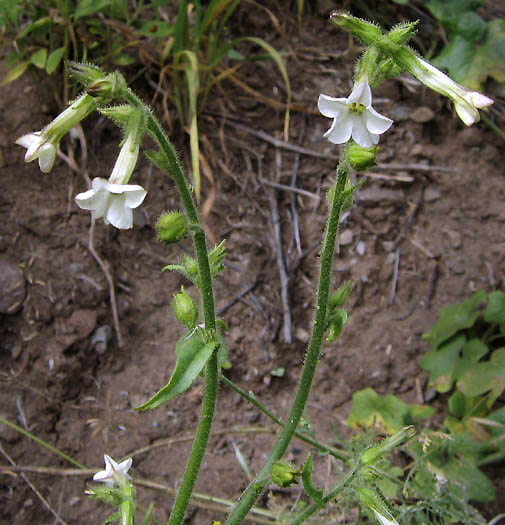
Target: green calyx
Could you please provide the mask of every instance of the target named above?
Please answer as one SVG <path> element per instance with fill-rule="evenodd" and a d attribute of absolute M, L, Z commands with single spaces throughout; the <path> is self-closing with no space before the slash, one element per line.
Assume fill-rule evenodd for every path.
<path fill-rule="evenodd" d="M 409 440 L 415 435 L 416 431 L 414 426 L 410 425 L 403 428 L 395 434 L 385 439 L 379 444 L 368 449 L 363 453 L 360 459 L 360 463 L 363 465 L 370 465 L 379 459 L 384 455 L 390 452 L 395 448 Z"/>
<path fill-rule="evenodd" d="M 346 153 L 347 159 L 350 165 L 354 170 L 359 171 L 364 171 L 372 167 L 376 164 L 376 155 L 378 150 L 378 146 L 373 146 L 368 148 L 362 147 L 355 143 L 353 143 L 347 148 Z"/>
<path fill-rule="evenodd" d="M 175 294 L 171 305 L 177 320 L 190 331 L 195 328 L 198 317 L 198 309 L 192 297 L 181 286 L 181 292 Z"/>
<path fill-rule="evenodd" d="M 155 226 L 158 240 L 167 244 L 171 244 L 182 240 L 187 234 L 187 219 L 185 215 L 178 211 L 170 211 L 162 214 L 158 219 Z"/>
<path fill-rule="evenodd" d="M 297 484 L 298 480 L 297 478 L 301 476 L 303 471 L 303 468 L 296 467 L 296 466 L 288 462 L 282 461 L 277 461 L 273 463 L 270 471 L 272 480 L 274 483 L 282 487 L 288 487 L 292 484 Z"/>

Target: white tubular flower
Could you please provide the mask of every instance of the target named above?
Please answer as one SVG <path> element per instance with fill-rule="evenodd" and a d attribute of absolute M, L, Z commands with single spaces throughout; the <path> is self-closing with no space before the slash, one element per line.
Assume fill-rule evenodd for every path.
<path fill-rule="evenodd" d="M 27 148 L 25 156 L 25 162 L 31 162 L 38 158 L 40 170 L 44 173 L 49 173 L 54 165 L 58 145 L 51 142 L 48 142 L 41 131 L 24 135 L 16 140 L 16 144 L 20 145 Z"/>
<path fill-rule="evenodd" d="M 323 135 L 331 142 L 337 144 L 346 143 L 352 137 L 355 142 L 361 146 L 367 148 L 377 144 L 380 135 L 389 129 L 393 121 L 374 110 L 372 106 L 372 98 L 370 86 L 366 80 L 354 86 L 349 98 L 334 98 L 323 94 L 319 95 L 318 106 L 319 110 L 324 116 L 334 119 L 331 128 Z"/>
<path fill-rule="evenodd" d="M 429 88 L 449 98 L 453 101 L 456 112 L 465 125 L 469 126 L 480 120 L 479 109 L 486 108 L 495 102 L 490 98 L 481 93 L 464 88 L 428 62 L 417 56 L 417 60 L 409 61 L 408 68 L 409 72 Z"/>
<path fill-rule="evenodd" d="M 112 487 L 115 485 L 120 485 L 120 482 L 124 479 L 132 479 L 128 474 L 128 470 L 132 467 L 132 458 L 129 458 L 119 464 L 108 455 L 104 455 L 105 466 L 105 470 L 100 471 L 93 476 L 93 480 L 105 483 L 107 486 Z"/>
<path fill-rule="evenodd" d="M 25 162 L 31 162 L 37 158 L 39 161 L 39 167 L 43 173 L 47 173 L 52 170 L 61 138 L 95 109 L 96 105 L 95 100 L 90 96 L 86 94 L 81 96 L 41 131 L 29 133 L 17 139 L 16 143 L 26 148 Z"/>
<path fill-rule="evenodd" d="M 132 210 L 140 205 L 143 201 L 147 193 L 140 185 L 133 185 L 113 184 L 102 178 L 95 178 L 92 182 L 92 188 L 85 192 L 78 194 L 75 198 L 77 205 L 82 209 L 91 210 L 95 218 L 103 218 L 106 224 L 111 224 L 119 229 L 130 229 L 133 225 L 133 214 Z"/>
<path fill-rule="evenodd" d="M 133 209 L 139 206 L 143 201 L 147 193 L 141 186 L 127 184 L 135 168 L 139 152 L 139 143 L 137 138 L 138 130 L 132 129 L 127 135 L 110 177 L 108 181 L 102 178 L 93 179 L 91 189 L 75 196 L 76 204 L 82 209 L 91 210 L 95 218 L 103 218 L 106 224 L 111 224 L 119 229 L 128 229 L 133 227 Z"/>

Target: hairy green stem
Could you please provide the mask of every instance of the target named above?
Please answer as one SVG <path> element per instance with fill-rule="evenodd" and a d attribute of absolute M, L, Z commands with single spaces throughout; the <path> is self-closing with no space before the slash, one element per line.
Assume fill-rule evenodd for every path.
<path fill-rule="evenodd" d="M 337 171 L 337 178 L 335 191 L 330 193 L 332 197 L 329 207 L 329 214 L 322 246 L 320 274 L 312 333 L 306 356 L 302 374 L 291 410 L 272 450 L 263 466 L 254 479 L 249 485 L 230 513 L 224 525 L 237 525 L 241 523 L 270 480 L 270 471 L 273 463 L 281 458 L 295 434 L 306 404 L 319 358 L 326 327 L 327 308 L 330 290 L 333 258 L 343 200 L 343 194 L 349 170 L 347 161 L 343 160 L 339 164 Z"/>
<path fill-rule="evenodd" d="M 255 406 L 276 424 L 282 426 L 284 423 L 278 418 L 266 407 L 254 397 L 250 395 L 237 385 L 223 375 L 220 376 L 221 381 L 232 389 L 249 402 Z M 349 460 L 346 456 L 346 451 L 336 451 L 333 447 L 329 447 L 310 437 L 296 430 L 295 436 L 302 441 L 312 446 L 323 453 L 328 454 L 341 461 L 348 464 Z"/>
<path fill-rule="evenodd" d="M 292 523 L 292 525 L 298 525 L 302 523 L 312 515 L 319 510 L 323 508 L 341 492 L 352 480 L 356 474 L 359 470 L 361 466 L 359 461 L 357 461 L 353 468 L 349 471 L 342 481 L 332 491 L 322 498 L 320 502 L 315 502 L 311 505 L 295 519 Z"/>
<path fill-rule="evenodd" d="M 199 283 L 206 331 L 214 335 L 216 327 L 214 294 L 205 234 L 200 222 L 199 215 L 189 186 L 174 148 L 155 116 L 128 87 L 124 93 L 124 98 L 129 102 L 144 109 L 147 116 L 147 130 L 157 143 L 168 167 L 167 172 L 173 179 L 179 191 L 190 225 L 199 273 Z M 213 420 L 218 388 L 218 372 L 217 351 L 215 351 L 205 367 L 204 394 L 201 414 L 193 443 L 181 484 L 175 499 L 168 525 L 181 525 L 190 500 L 207 445 Z"/>

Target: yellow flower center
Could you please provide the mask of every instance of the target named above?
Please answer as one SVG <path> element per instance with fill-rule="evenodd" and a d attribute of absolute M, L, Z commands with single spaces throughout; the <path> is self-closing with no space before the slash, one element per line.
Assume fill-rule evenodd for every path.
<path fill-rule="evenodd" d="M 357 102 L 353 102 L 349 104 L 349 111 L 352 113 L 359 114 L 357 115 L 362 115 L 366 108 L 365 107 L 363 104 Z"/>

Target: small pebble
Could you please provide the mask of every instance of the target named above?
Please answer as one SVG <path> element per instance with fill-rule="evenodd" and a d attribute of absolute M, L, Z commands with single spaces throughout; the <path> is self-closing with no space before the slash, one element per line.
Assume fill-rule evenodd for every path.
<path fill-rule="evenodd" d="M 434 202 L 440 199 L 441 197 L 441 192 L 435 188 L 431 187 L 429 187 L 425 190 L 424 195 L 424 200 L 429 203 Z"/>
<path fill-rule="evenodd" d="M 418 108 L 410 114 L 410 119 L 416 122 L 421 123 L 425 123 L 430 121 L 434 119 L 435 114 L 430 108 L 422 106 Z"/>
<path fill-rule="evenodd" d="M 112 339 L 112 335 L 113 333 L 112 328 L 108 325 L 104 325 L 97 328 L 94 333 L 91 339 L 91 342 L 94 346 L 95 351 L 100 355 L 103 355 L 107 350 L 109 344 Z"/>
<path fill-rule="evenodd" d="M 351 229 L 344 229 L 340 234 L 339 240 L 339 244 L 342 246 L 350 245 L 352 243 L 353 239 L 353 233 Z"/>
<path fill-rule="evenodd" d="M 356 251 L 360 256 L 364 256 L 366 252 L 366 245 L 364 241 L 359 241 L 356 246 Z"/>

